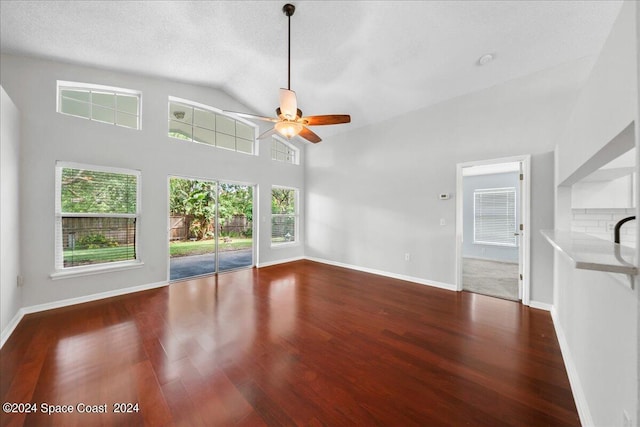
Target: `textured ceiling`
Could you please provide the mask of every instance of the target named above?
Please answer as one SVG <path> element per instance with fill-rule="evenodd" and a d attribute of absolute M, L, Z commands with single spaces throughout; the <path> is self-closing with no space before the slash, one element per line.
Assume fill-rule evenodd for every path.
<path fill-rule="evenodd" d="M 297 9 L 292 19 L 292 71 L 291 88 L 297 92 L 299 107 L 306 114 L 350 113 L 353 124 L 321 129 L 322 136 L 379 121 L 584 57 L 598 54 L 621 7 L 621 1 L 545 1 L 348 1 L 295 1 Z M 2 52 L 42 57 L 166 78 L 220 88 L 260 114 L 271 116 L 278 102 L 278 89 L 287 85 L 287 19 L 282 12 L 283 1 L 4 1 L 0 1 L 0 36 Z M 477 65 L 478 58 L 485 53 L 495 54 L 495 60 L 484 66 Z"/>

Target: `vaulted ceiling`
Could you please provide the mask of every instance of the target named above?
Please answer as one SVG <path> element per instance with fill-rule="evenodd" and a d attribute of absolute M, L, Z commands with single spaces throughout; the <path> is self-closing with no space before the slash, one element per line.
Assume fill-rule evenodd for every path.
<path fill-rule="evenodd" d="M 292 19 L 292 67 L 291 89 L 297 91 L 299 106 L 305 114 L 351 113 L 353 124 L 333 127 L 335 132 L 369 124 L 582 58 L 598 54 L 621 7 L 621 1 L 506 1 L 295 1 L 296 11 Z M 278 88 L 287 86 L 287 19 L 282 12 L 283 1 L 1 1 L 0 6 L 1 52 L 40 57 L 165 78 L 220 88 L 260 114 L 272 116 L 278 103 Z M 482 67 L 477 61 L 487 52 L 495 58 Z"/>

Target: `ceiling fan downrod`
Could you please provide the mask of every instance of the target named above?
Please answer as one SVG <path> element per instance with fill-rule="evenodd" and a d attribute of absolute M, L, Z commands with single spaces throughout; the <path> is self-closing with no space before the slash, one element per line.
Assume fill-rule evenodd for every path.
<path fill-rule="evenodd" d="M 284 14 L 288 17 L 288 80 L 287 89 L 290 90 L 290 82 L 291 60 L 291 17 L 295 11 L 295 6 L 291 4 L 285 4 L 282 9 Z"/>

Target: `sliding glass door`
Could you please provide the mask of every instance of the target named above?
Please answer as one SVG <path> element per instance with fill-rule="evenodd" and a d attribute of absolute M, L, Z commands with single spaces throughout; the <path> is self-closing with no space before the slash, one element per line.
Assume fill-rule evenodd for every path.
<path fill-rule="evenodd" d="M 214 181 L 198 180 L 171 176 L 169 180 L 169 222 L 170 226 L 169 241 L 170 264 L 169 271 L 170 280 L 180 280 L 253 265 L 253 186 Z"/>
<path fill-rule="evenodd" d="M 219 182 L 219 205 L 218 226 L 219 230 L 218 249 L 218 270 L 222 271 L 253 266 L 253 186 Z"/>

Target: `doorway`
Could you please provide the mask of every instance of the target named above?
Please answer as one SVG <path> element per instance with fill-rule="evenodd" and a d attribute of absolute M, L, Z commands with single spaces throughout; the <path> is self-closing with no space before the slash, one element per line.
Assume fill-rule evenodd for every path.
<path fill-rule="evenodd" d="M 520 302 L 529 303 L 528 258 L 529 248 L 528 229 L 529 183 L 528 179 L 530 156 L 520 156 L 516 157 L 459 164 L 457 180 L 458 187 L 456 208 L 457 212 L 457 289 Z"/>
<path fill-rule="evenodd" d="M 181 280 L 241 268 L 254 266 L 253 221 L 254 187 L 250 185 L 211 180 L 204 180 L 181 177 L 169 177 L 169 277 L 171 281 Z"/>

